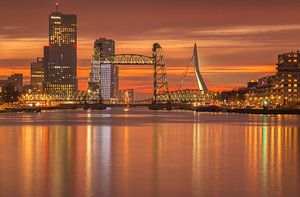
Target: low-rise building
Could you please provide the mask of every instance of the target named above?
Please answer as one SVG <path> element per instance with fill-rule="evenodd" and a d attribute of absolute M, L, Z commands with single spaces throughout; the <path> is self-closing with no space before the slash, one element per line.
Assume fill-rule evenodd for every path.
<path fill-rule="evenodd" d="M 132 103 L 134 100 L 134 90 L 132 89 L 126 89 L 124 90 L 120 90 L 119 93 L 119 102 L 127 104 Z"/>

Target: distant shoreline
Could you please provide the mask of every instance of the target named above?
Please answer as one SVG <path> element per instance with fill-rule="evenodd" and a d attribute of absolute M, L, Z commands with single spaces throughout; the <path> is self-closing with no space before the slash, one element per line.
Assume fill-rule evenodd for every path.
<path fill-rule="evenodd" d="M 174 108 L 170 111 L 179 109 L 186 110 L 200 112 L 212 112 L 229 113 L 250 114 L 271 114 L 275 115 L 286 114 L 300 114 L 300 109 L 257 109 L 235 108 L 226 108 L 215 106 L 205 106 L 191 107 L 185 106 L 181 108 Z M 17 113 L 21 112 L 28 113 L 38 113 L 47 110 L 65 110 L 80 109 L 84 110 L 83 107 L 72 105 L 61 105 L 63 106 L 42 107 L 16 107 L 8 108 L 1 110 L 0 109 L 0 113 Z M 167 109 L 163 108 L 153 109 L 155 110 L 159 110 L 159 111 L 163 110 L 167 111 Z M 125 105 L 123 106 L 119 105 L 115 107 L 130 107 Z M 114 107 L 110 105 L 109 107 Z M 149 110 L 154 110 L 150 108 Z"/>
<path fill-rule="evenodd" d="M 250 114 L 279 114 L 277 115 L 284 114 L 300 114 L 300 109 L 255 109 L 237 108 L 233 109 L 231 108 L 213 107 L 207 106 L 209 107 L 196 107 L 194 110 L 198 112 L 220 112 L 231 113 Z"/>

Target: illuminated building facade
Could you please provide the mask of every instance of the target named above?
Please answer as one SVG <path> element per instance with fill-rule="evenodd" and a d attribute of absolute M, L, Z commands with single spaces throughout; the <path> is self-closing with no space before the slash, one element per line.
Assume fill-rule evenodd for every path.
<path fill-rule="evenodd" d="M 277 72 L 279 84 L 278 82 L 278 84 L 280 93 L 285 101 L 295 103 L 299 102 L 299 96 L 300 88 L 299 90 L 300 70 L 300 54 L 298 50 L 295 54 L 294 52 L 283 54 L 278 56 L 278 62 L 277 66 L 278 74 Z"/>
<path fill-rule="evenodd" d="M 47 93 L 52 94 L 59 94 L 63 96 L 70 96 L 77 92 L 77 15 L 66 15 L 58 12 L 56 8 L 56 12 L 52 12 L 49 16 L 49 46 L 44 48 L 44 58 L 45 56 L 44 65 L 44 86 Z"/>
<path fill-rule="evenodd" d="M 31 84 L 34 90 L 38 92 L 39 92 L 43 91 L 44 75 L 44 68 L 43 59 L 42 57 L 38 57 L 36 62 L 32 62 L 31 65 Z"/>
<path fill-rule="evenodd" d="M 248 88 L 249 92 L 247 100 L 250 104 L 256 105 L 265 101 L 271 106 L 293 105 L 300 104 L 299 92 L 300 92 L 299 84 L 300 78 L 300 52 L 292 53 L 288 53 L 282 54 L 278 56 L 277 71 L 275 75 L 261 78 L 255 83 L 248 83 Z"/>
<path fill-rule="evenodd" d="M 7 82 L 7 80 L 0 80 L 0 93 L 2 93 L 5 86 L 6 86 Z"/>
<path fill-rule="evenodd" d="M 101 95 L 103 99 L 106 99 L 117 98 L 118 94 L 119 84 L 119 67 L 115 65 L 107 64 L 105 64 L 101 65 L 101 71 L 100 69 L 100 65 L 94 62 L 91 64 L 91 68 L 89 80 L 89 90 L 93 92 L 98 92 L 99 90 L 100 85 L 101 87 Z M 95 40 L 94 45 L 94 50 L 99 49 L 99 51 L 101 51 L 103 56 L 110 56 L 115 54 L 115 44 L 114 40 L 110 39 L 102 38 L 100 38 Z"/>
<path fill-rule="evenodd" d="M 134 100 L 134 90 L 132 89 L 127 89 L 123 90 L 120 90 L 119 93 L 119 101 L 122 103 L 128 104 L 133 102 Z"/>

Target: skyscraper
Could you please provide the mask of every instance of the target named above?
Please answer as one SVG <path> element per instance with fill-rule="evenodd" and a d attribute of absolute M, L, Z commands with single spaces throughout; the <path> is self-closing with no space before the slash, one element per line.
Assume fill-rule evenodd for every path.
<path fill-rule="evenodd" d="M 92 62 L 89 80 L 89 89 L 93 92 L 97 92 L 99 89 L 101 83 L 101 95 L 103 99 L 117 98 L 118 94 L 119 80 L 118 76 L 119 72 L 119 70 L 118 66 L 109 64 L 105 64 L 101 65 L 101 73 L 100 70 L 100 65 L 94 62 L 93 64 Z M 110 56 L 115 54 L 115 43 L 112 39 L 100 38 L 95 40 L 94 45 L 94 49 L 98 49 L 101 50 L 103 56 Z"/>
<path fill-rule="evenodd" d="M 31 85 L 33 86 L 34 90 L 39 92 L 43 90 L 44 76 L 44 68 L 43 59 L 42 57 L 38 57 L 36 62 L 32 62 L 31 65 Z"/>
<path fill-rule="evenodd" d="M 58 94 L 64 96 L 70 96 L 77 92 L 77 15 L 69 15 L 63 14 L 57 10 L 57 5 L 56 7 L 56 11 L 51 13 L 49 16 L 49 46 L 44 48 L 44 55 L 45 59 L 44 64 L 45 79 L 44 84 L 46 92 L 50 94 Z"/>

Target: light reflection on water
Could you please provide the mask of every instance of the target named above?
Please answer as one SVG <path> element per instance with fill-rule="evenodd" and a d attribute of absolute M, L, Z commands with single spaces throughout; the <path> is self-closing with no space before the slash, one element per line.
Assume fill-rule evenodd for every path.
<path fill-rule="evenodd" d="M 0 196 L 242 196 L 300 196 L 299 139 L 299 116 L 271 116 L 253 115 L 196 113 L 192 112 L 153 112 L 142 109 L 131 109 L 125 112 L 122 108 L 100 112 L 70 111 L 61 111 L 47 112 L 40 114 L 0 114 Z"/>

